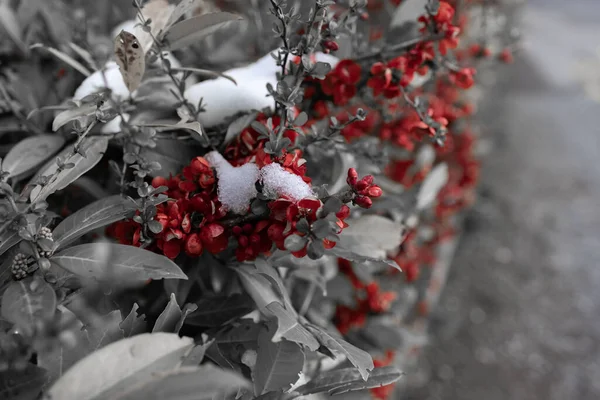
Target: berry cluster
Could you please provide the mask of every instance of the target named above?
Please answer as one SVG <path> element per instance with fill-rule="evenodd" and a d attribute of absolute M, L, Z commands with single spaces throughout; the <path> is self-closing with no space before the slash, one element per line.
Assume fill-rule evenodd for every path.
<path fill-rule="evenodd" d="M 22 253 L 17 253 L 14 257 L 11 267 L 11 271 L 15 279 L 18 280 L 25 278 L 28 274 L 30 259 L 29 257 Z"/>
<path fill-rule="evenodd" d="M 382 189 L 373 183 L 375 178 L 371 175 L 364 176 L 360 181 L 356 169 L 350 168 L 348 171 L 347 182 L 352 190 L 354 195 L 352 200 L 353 204 L 363 208 L 370 208 L 373 203 L 372 199 L 380 197 L 383 193 Z"/>

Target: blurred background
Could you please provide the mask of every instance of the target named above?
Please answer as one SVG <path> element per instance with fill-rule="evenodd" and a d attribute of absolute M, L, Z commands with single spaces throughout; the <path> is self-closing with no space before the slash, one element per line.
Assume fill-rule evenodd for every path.
<path fill-rule="evenodd" d="M 528 0 L 518 16 L 522 27 L 523 46 L 513 65 L 502 68 L 489 92 L 490 96 L 480 113 L 490 142 L 480 189 L 480 199 L 468 217 L 466 229 L 452 266 L 449 281 L 434 317 L 432 342 L 423 359 L 422 389 L 408 389 L 407 399 L 513 400 L 528 399 L 600 399 L 600 186 L 600 0 Z"/>

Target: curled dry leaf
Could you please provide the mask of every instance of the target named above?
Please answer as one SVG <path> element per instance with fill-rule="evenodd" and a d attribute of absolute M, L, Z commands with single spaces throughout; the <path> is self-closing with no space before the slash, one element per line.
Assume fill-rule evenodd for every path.
<path fill-rule="evenodd" d="M 138 88 L 142 80 L 145 69 L 145 57 L 144 50 L 135 35 L 125 31 L 121 31 L 119 35 L 115 38 L 114 49 L 117 64 L 118 64 L 125 83 L 129 91 L 132 92 Z"/>

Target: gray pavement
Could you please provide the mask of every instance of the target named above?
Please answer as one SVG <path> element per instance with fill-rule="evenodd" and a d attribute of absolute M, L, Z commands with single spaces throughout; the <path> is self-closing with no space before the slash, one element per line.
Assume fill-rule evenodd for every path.
<path fill-rule="evenodd" d="M 591 86 L 593 76 L 600 76 L 600 0 L 531 0 L 524 14 L 526 47 L 515 63 L 502 74 L 493 95 L 495 99 L 482 111 L 494 148 L 485 161 L 480 200 L 467 218 L 467 230 L 454 260 L 450 278 L 437 310 L 433 326 L 434 340 L 425 357 L 424 366 L 429 373 L 429 382 L 424 388 L 408 390 L 405 399 L 492 400 L 587 400 L 600 399 L 600 104 L 582 89 L 580 63 L 587 63 L 586 82 Z"/>

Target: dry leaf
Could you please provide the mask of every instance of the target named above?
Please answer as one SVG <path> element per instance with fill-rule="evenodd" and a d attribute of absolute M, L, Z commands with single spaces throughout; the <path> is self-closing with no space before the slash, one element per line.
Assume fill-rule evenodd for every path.
<path fill-rule="evenodd" d="M 165 30 L 175 7 L 174 5 L 170 5 L 167 0 L 154 0 L 145 4 L 141 9 L 141 13 L 146 20 L 151 20 L 150 27 L 151 34 L 143 30 L 143 26 L 140 24 L 136 26 L 133 32 L 138 39 L 145 54 L 149 51 L 153 44 L 152 34 L 155 37 L 160 37 L 159 33 Z"/>
<path fill-rule="evenodd" d="M 135 35 L 122 30 L 115 40 L 115 49 L 116 61 L 119 66 L 125 84 L 130 92 L 135 91 L 140 85 L 145 69 L 145 56 L 144 51 Z"/>

